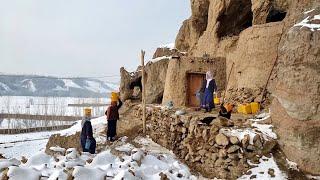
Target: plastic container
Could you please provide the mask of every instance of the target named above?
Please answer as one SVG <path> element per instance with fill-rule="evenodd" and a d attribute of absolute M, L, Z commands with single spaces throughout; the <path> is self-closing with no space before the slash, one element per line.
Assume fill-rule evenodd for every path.
<path fill-rule="evenodd" d="M 90 108 L 85 108 L 84 111 L 84 115 L 88 117 L 89 116 L 91 116 L 92 109 Z"/>
<path fill-rule="evenodd" d="M 118 97 L 119 99 L 118 93 L 114 92 L 111 92 L 111 101 L 118 101 Z"/>
<path fill-rule="evenodd" d="M 251 114 L 252 113 L 251 106 L 250 104 L 242 104 L 238 106 L 238 112 L 240 113 L 247 114 Z"/>
<path fill-rule="evenodd" d="M 260 110 L 260 104 L 256 102 L 251 102 L 253 103 L 250 103 L 252 114 L 255 114 L 259 112 Z"/>
<path fill-rule="evenodd" d="M 214 99 L 213 100 L 214 104 L 218 105 L 219 103 L 220 105 L 220 99 L 217 95 L 217 93 L 214 93 Z"/>

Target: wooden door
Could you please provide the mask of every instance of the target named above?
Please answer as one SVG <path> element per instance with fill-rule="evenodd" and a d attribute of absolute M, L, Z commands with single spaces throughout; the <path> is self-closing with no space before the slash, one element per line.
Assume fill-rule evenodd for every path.
<path fill-rule="evenodd" d="M 196 96 L 197 91 L 201 88 L 202 83 L 205 78 L 205 75 L 203 74 L 194 73 L 190 73 L 188 74 L 187 75 L 187 106 L 192 107 L 198 107 L 200 106 L 200 102 Z"/>

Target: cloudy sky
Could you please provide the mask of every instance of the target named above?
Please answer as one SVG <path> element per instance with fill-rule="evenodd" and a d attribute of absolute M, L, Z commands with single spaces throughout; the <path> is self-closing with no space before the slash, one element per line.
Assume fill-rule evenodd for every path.
<path fill-rule="evenodd" d="M 66 76 L 96 76 L 119 75 L 119 68 L 123 66 L 133 71 L 140 62 L 139 57 L 140 49 L 145 49 L 148 57 L 152 56 L 153 52 L 157 46 L 173 42 L 183 20 L 190 16 L 190 0 L 184 0 L 0 0 L 0 73 L 31 74 Z"/>

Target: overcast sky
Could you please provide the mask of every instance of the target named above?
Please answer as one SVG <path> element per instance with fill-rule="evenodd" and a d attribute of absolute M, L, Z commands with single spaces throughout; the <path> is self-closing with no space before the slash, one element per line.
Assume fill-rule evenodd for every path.
<path fill-rule="evenodd" d="M 92 76 L 119 75 L 119 68 L 123 66 L 133 71 L 140 62 L 139 57 L 140 49 L 146 49 L 148 57 L 152 56 L 153 52 L 157 46 L 173 42 L 183 21 L 190 16 L 190 0 L 185 0 L 0 0 L 0 72 L 4 73 L 67 76 Z"/>

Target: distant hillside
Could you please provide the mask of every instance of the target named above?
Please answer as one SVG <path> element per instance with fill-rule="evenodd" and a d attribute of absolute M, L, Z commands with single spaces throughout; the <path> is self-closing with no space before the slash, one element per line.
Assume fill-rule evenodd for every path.
<path fill-rule="evenodd" d="M 100 80 L 89 78 L 62 78 L 41 76 L 27 75 L 6 75 L 0 74 L 0 96 L 51 96 L 74 97 L 104 97 L 108 95 L 112 91 L 118 89 L 118 85 L 114 83 L 105 82 Z"/>

